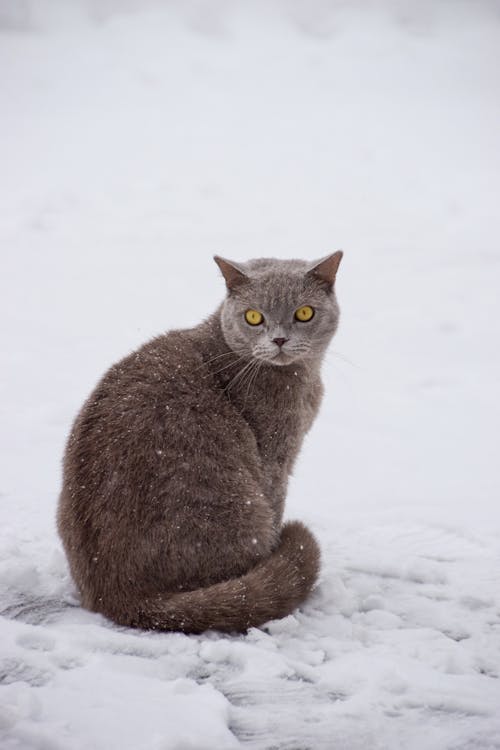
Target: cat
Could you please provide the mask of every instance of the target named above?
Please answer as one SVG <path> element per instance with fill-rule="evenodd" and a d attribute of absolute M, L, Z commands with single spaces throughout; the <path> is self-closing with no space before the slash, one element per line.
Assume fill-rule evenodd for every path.
<path fill-rule="evenodd" d="M 340 250 L 315 263 L 297 260 L 255 259 L 242 264 L 214 256 L 228 288 L 225 300 L 211 316 L 193 329 L 172 331 L 157 337 L 110 368 L 85 403 L 75 421 L 67 443 L 58 511 L 58 528 L 83 606 L 125 626 L 200 634 L 209 628 L 236 633 L 289 614 L 304 601 L 317 579 L 320 565 L 319 546 L 311 533 L 301 522 L 282 523 L 287 481 L 302 442 L 318 411 L 323 390 L 320 378 L 320 363 L 338 324 L 339 313 L 334 284 L 342 254 Z"/>

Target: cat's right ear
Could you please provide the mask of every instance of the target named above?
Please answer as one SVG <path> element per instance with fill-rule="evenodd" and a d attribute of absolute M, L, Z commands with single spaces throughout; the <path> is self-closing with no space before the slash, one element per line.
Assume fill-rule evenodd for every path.
<path fill-rule="evenodd" d="M 343 256 L 343 252 L 340 250 L 323 258 L 319 261 L 315 262 L 308 272 L 308 276 L 311 276 L 327 288 L 328 292 L 332 290 L 335 280 L 337 271 L 341 260 Z"/>
<path fill-rule="evenodd" d="M 228 291 L 232 291 L 233 290 L 242 284 L 248 281 L 248 277 L 243 270 L 238 264 L 218 256 L 214 256 L 214 261 L 216 262 L 224 277 Z"/>

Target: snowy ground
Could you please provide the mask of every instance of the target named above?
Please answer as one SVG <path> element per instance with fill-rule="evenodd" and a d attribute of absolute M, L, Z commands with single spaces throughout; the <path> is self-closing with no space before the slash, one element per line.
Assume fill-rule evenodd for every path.
<path fill-rule="evenodd" d="M 153 2 L 97 0 L 0 0 L 0 184 L 1 325 L 0 626 L 0 747 L 4 750 L 215 750 L 244 747 L 260 750 L 490 750 L 500 747 L 500 486 L 498 472 L 500 357 L 500 9 L 496 2 L 223 2 Z M 62 450 L 71 420 L 88 392 L 109 364 L 160 330 L 194 324 L 214 308 L 224 289 L 211 255 L 216 251 L 235 260 L 264 255 L 315 258 L 341 246 L 346 251 L 338 282 L 343 324 L 324 368 L 327 393 L 321 416 L 307 440 L 290 491 L 287 515 L 304 519 L 318 533 L 324 553 L 321 585 L 299 613 L 240 637 L 142 633 L 118 628 L 79 607 L 54 527 Z"/>

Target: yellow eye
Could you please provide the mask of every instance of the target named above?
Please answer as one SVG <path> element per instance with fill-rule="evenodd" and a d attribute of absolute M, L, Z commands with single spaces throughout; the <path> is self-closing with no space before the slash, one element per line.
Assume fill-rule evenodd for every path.
<path fill-rule="evenodd" d="M 313 318 L 314 314 L 314 309 L 310 306 L 306 305 L 299 308 L 295 311 L 295 317 L 298 321 L 305 322 L 309 321 Z"/>
<path fill-rule="evenodd" d="M 260 325 L 263 321 L 263 315 L 256 310 L 250 309 L 245 312 L 245 318 L 248 323 L 253 326 Z"/>

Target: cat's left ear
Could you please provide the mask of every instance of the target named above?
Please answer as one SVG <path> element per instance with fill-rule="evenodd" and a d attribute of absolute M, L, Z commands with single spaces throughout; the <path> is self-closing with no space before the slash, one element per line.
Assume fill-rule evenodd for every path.
<path fill-rule="evenodd" d="M 225 279 L 227 288 L 230 291 L 236 288 L 240 285 L 248 281 L 248 277 L 245 273 L 242 267 L 232 261 L 230 261 L 219 256 L 214 256 L 214 260 L 219 267 Z"/>
<path fill-rule="evenodd" d="M 308 276 L 312 277 L 330 290 L 333 288 L 338 268 L 341 260 L 343 256 L 343 252 L 340 250 L 332 254 L 325 257 L 320 260 L 315 262 L 309 270 L 307 274 Z"/>

